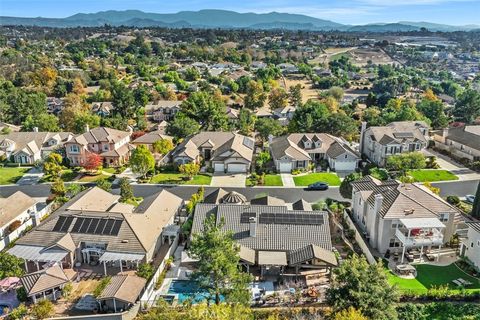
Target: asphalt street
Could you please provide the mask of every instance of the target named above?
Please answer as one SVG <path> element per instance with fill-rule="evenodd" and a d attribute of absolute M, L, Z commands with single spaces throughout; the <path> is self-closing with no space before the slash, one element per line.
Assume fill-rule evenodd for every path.
<path fill-rule="evenodd" d="M 268 195 L 280 198 L 289 203 L 302 199 L 312 203 L 328 198 L 342 200 L 338 187 L 332 187 L 326 191 L 310 191 L 300 188 L 274 187 L 267 188 L 257 187 L 237 187 L 233 188 L 224 188 L 225 190 L 238 192 L 246 196 L 248 200 L 264 195 Z M 171 186 L 149 185 L 135 185 L 133 187 L 135 196 L 140 197 L 146 197 L 158 192 L 165 188 L 184 199 L 189 199 L 192 194 L 197 191 L 198 187 L 194 186 Z M 448 195 L 456 195 L 462 197 L 468 194 L 475 194 L 479 180 L 471 180 L 469 181 L 459 181 L 432 183 L 433 186 L 441 188 L 440 196 L 445 197 Z M 9 196 L 17 191 L 21 191 L 32 197 L 48 197 L 50 193 L 50 185 L 46 184 L 40 184 L 38 185 L 26 185 L 22 186 L 16 185 L 0 186 L 0 196 L 5 197 Z M 217 187 L 205 187 L 206 195 Z M 114 189 L 112 193 L 118 193 L 120 189 Z"/>

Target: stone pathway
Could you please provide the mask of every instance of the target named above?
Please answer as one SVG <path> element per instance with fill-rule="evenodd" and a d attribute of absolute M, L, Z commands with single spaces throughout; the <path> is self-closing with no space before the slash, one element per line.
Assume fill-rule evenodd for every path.
<path fill-rule="evenodd" d="M 295 185 L 294 180 L 292 175 L 288 173 L 281 173 L 281 177 L 282 181 L 284 187 L 295 187 Z"/>

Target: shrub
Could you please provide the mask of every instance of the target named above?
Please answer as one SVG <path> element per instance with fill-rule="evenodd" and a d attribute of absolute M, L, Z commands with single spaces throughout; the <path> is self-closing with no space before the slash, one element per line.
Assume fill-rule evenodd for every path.
<path fill-rule="evenodd" d="M 7 229 L 8 229 L 8 232 L 11 233 L 20 227 L 22 223 L 20 222 L 22 221 L 16 220 L 10 224 Z"/>
<path fill-rule="evenodd" d="M 459 197 L 454 195 L 449 195 L 451 196 L 447 196 L 446 199 L 447 202 L 452 205 L 457 205 L 461 202 L 460 201 Z"/>
<path fill-rule="evenodd" d="M 18 307 L 13 309 L 8 315 L 8 319 L 11 320 L 17 320 L 24 319 L 28 313 L 28 308 L 24 305 L 26 304 L 21 303 Z"/>
<path fill-rule="evenodd" d="M 138 266 L 138 271 L 137 269 L 136 275 L 143 278 L 147 280 L 147 281 L 151 279 L 151 278 L 154 274 L 154 269 L 152 265 L 148 263 L 143 263 Z"/>
<path fill-rule="evenodd" d="M 107 286 L 110 282 L 111 281 L 111 277 L 109 276 L 104 278 L 98 283 L 98 284 L 95 289 L 94 288 L 93 295 L 96 297 L 98 297 Z"/>
<path fill-rule="evenodd" d="M 37 319 L 45 319 L 51 317 L 54 313 L 54 306 L 52 302 L 49 300 L 45 299 L 38 302 L 32 307 L 31 314 Z"/>

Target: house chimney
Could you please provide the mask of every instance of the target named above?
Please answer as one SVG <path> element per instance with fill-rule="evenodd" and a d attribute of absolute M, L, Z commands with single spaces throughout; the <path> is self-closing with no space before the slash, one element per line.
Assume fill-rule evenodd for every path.
<path fill-rule="evenodd" d="M 35 211 L 31 212 L 30 213 L 30 217 L 32 220 L 32 226 L 35 227 L 39 225 L 40 223 L 40 218 L 38 214 L 35 209 Z"/>
<path fill-rule="evenodd" d="M 384 198 L 381 194 L 377 194 L 376 196 L 375 194 L 374 207 L 374 212 L 376 216 L 380 211 L 381 211 Z"/>
<path fill-rule="evenodd" d="M 359 145 L 359 151 L 361 155 L 363 152 L 363 145 L 364 133 L 366 129 L 367 123 L 366 121 L 362 121 L 361 126 L 360 138 Z"/>
<path fill-rule="evenodd" d="M 250 217 L 249 220 L 250 229 L 249 227 L 250 232 L 250 236 L 252 237 L 256 237 L 257 221 L 258 220 L 254 217 Z"/>
<path fill-rule="evenodd" d="M 33 132 L 38 132 L 38 127 L 33 127 Z"/>
<path fill-rule="evenodd" d="M 89 124 L 86 124 L 85 127 L 85 132 L 89 132 L 90 131 Z"/>

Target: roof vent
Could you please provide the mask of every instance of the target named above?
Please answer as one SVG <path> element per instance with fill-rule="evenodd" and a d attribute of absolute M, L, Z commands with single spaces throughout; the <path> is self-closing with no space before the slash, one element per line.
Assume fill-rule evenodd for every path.
<path fill-rule="evenodd" d="M 120 242 L 123 243 L 129 243 L 129 240 L 128 239 L 124 239 Z"/>
<path fill-rule="evenodd" d="M 404 211 L 405 215 L 410 215 L 414 213 L 415 209 L 411 208 L 413 209 L 405 209 Z"/>

